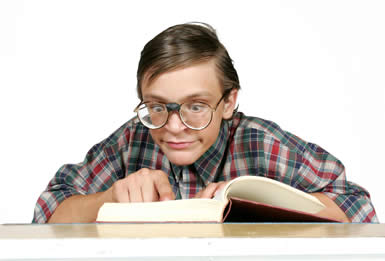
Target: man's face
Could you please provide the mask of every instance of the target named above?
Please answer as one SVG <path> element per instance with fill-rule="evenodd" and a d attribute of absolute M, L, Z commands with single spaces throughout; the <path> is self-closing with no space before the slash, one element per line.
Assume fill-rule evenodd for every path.
<path fill-rule="evenodd" d="M 204 102 L 214 108 L 222 96 L 222 89 L 218 80 L 214 60 L 210 60 L 183 68 L 164 73 L 157 77 L 149 85 L 145 79 L 142 84 L 142 88 L 143 100 L 146 102 L 151 101 L 165 103 L 176 103 L 181 104 L 190 101 Z M 204 154 L 215 141 L 218 135 L 221 125 L 222 119 L 227 119 L 231 117 L 235 104 L 237 95 L 237 91 L 233 90 L 230 94 L 229 98 L 221 101 L 213 115 L 212 120 L 208 127 L 202 130 L 194 130 L 190 129 L 183 124 L 177 112 L 170 112 L 168 122 L 161 129 L 150 130 L 152 137 L 171 162 L 177 165 L 188 165 L 194 163 L 200 156 Z"/>

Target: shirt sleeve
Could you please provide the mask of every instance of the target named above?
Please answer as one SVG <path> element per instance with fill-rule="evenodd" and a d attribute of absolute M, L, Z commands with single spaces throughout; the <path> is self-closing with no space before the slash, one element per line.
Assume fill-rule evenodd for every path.
<path fill-rule="evenodd" d="M 282 130 L 276 123 L 258 118 L 254 118 L 252 126 L 259 131 L 263 141 L 263 148 L 264 162 L 259 162 L 257 165 L 263 166 L 262 175 L 278 180 L 303 191 L 310 193 L 321 192 L 333 200 L 350 219 L 353 222 L 379 222 L 373 205 L 371 201 L 369 192 L 357 184 L 347 180 L 344 166 L 339 160 L 318 145 L 307 142 L 289 132 Z"/>
<path fill-rule="evenodd" d="M 345 168 L 339 160 L 319 146 L 311 143 L 308 143 L 289 133 L 286 133 L 292 145 L 294 145 L 298 152 L 296 160 L 299 164 L 298 175 L 296 179 L 297 187 L 309 192 L 321 192 L 333 200 L 345 213 L 353 222 L 379 222 L 373 205 L 371 201 L 369 192 L 362 187 L 346 179 Z"/>
<path fill-rule="evenodd" d="M 84 161 L 78 164 L 68 164 L 64 165 L 59 169 L 46 188 L 41 194 L 37 201 L 34 211 L 33 223 L 46 223 L 60 203 L 66 199 L 74 195 L 85 195 L 104 191 L 111 187 L 113 183 L 124 175 L 123 171 L 124 167 L 121 163 L 121 158 L 117 148 L 117 144 L 111 145 L 111 140 L 116 133 L 102 142 L 92 147 L 85 157 Z"/>

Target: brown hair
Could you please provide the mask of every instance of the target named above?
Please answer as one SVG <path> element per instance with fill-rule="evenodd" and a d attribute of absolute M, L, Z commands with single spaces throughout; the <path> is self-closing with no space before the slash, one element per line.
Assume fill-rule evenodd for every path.
<path fill-rule="evenodd" d="M 230 93 L 231 89 L 240 89 L 238 75 L 233 65 L 233 62 L 226 49 L 218 39 L 215 29 L 209 25 L 204 23 L 187 23 L 170 27 L 156 36 L 145 45 L 141 53 L 137 74 L 137 87 L 138 97 L 142 100 L 142 92 L 141 87 L 144 77 L 150 82 L 163 73 L 175 69 L 214 58 L 218 72 L 218 76 L 224 92 Z"/>

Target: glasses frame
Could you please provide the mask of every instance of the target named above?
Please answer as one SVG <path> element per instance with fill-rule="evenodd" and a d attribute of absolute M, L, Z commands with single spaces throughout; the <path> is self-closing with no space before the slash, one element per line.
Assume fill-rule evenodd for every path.
<path fill-rule="evenodd" d="M 177 111 L 180 119 L 183 124 L 188 128 L 194 130 L 202 130 L 208 127 L 212 121 L 213 115 L 219 105 L 226 96 L 230 93 L 231 89 L 225 91 L 220 99 L 217 103 L 215 107 L 213 108 L 208 104 L 203 102 L 199 102 L 206 105 L 211 109 L 211 114 L 210 119 L 206 125 L 202 127 L 198 128 L 194 128 L 190 126 L 184 121 L 180 111 L 181 106 L 185 104 L 186 103 L 177 104 L 179 103 L 167 103 L 167 104 L 159 102 L 159 104 L 161 104 L 165 105 L 167 110 L 168 114 L 166 121 L 160 126 L 155 128 L 147 126 L 146 123 L 143 122 L 139 116 L 139 110 L 141 105 L 148 103 L 148 102 L 141 101 L 138 106 L 137 105 L 134 111 L 137 115 L 138 118 L 143 125 L 150 129 L 159 129 L 163 127 L 167 124 L 168 121 L 170 116 L 170 112 L 172 112 Z"/>

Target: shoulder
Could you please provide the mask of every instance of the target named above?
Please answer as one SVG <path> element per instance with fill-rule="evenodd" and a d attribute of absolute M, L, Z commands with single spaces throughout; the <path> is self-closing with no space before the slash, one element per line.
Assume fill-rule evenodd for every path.
<path fill-rule="evenodd" d="M 230 123 L 230 128 L 234 139 L 247 139 L 245 135 L 249 136 L 254 135 L 257 140 L 272 144 L 274 143 L 278 143 L 282 146 L 284 146 L 293 151 L 300 153 L 304 151 L 307 142 L 289 132 L 284 130 L 275 122 L 257 117 L 247 116 L 241 112 L 237 112 Z"/>
<path fill-rule="evenodd" d="M 321 165 L 324 163 L 335 166 L 333 168 L 341 170 L 344 168 L 342 162 L 320 146 L 316 144 L 306 141 L 299 137 L 289 132 L 284 130 L 277 124 L 271 121 L 255 117 L 246 116 L 242 113 L 237 113 L 234 118 L 230 127 L 233 134 L 232 141 L 235 146 L 242 147 L 243 151 L 246 147 L 249 150 L 262 150 L 266 153 L 276 154 L 278 152 L 289 155 L 291 154 L 301 161 L 312 162 Z"/>
<path fill-rule="evenodd" d="M 133 117 L 133 118 L 126 122 L 111 134 L 105 139 L 97 144 L 92 148 L 90 152 L 94 150 L 105 150 L 111 148 L 115 151 L 120 150 L 125 147 L 129 146 L 133 141 L 139 142 L 144 141 L 150 142 L 151 138 L 148 129 L 143 126 L 140 122 L 137 117 Z"/>

